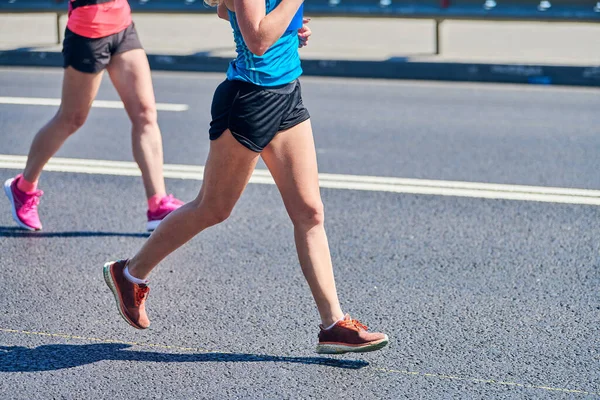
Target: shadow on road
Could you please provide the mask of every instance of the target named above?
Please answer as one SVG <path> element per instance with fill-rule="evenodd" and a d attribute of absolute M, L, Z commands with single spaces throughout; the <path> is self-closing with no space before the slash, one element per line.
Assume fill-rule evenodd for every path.
<path fill-rule="evenodd" d="M 20 237 L 43 238 L 66 237 L 133 237 L 146 238 L 150 236 L 150 233 L 144 233 L 142 232 L 138 233 L 116 232 L 88 231 L 77 231 L 55 232 L 40 232 L 28 231 L 18 227 L 12 227 L 0 226 L 0 237 Z"/>
<path fill-rule="evenodd" d="M 18 346 L 0 346 L 0 372 L 24 372 L 51 371 L 76 367 L 106 360 L 144 362 L 187 363 L 210 362 L 268 362 L 306 364 L 312 364 L 345 369 L 359 369 L 369 365 L 368 362 L 357 360 L 343 360 L 321 357 L 299 357 L 277 356 L 254 354 L 220 353 L 215 352 L 183 354 L 151 352 L 127 350 L 131 345 L 115 343 L 102 343 L 100 344 L 74 345 L 59 344 L 53 345 L 44 345 L 34 348 L 30 348 Z"/>

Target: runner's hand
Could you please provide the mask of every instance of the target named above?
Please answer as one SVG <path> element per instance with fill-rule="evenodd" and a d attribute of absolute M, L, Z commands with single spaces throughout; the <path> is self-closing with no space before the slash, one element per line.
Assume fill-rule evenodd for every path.
<path fill-rule="evenodd" d="M 311 19 L 309 18 L 303 18 L 303 27 L 298 30 L 299 44 L 299 48 L 301 48 L 307 45 L 309 38 L 312 34 L 312 32 L 310 28 L 309 28 L 307 24 L 309 23 Z"/>

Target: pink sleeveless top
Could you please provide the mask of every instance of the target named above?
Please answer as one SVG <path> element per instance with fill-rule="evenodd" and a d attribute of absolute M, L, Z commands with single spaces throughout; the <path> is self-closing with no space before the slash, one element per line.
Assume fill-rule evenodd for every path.
<path fill-rule="evenodd" d="M 78 7 L 74 11 L 69 3 L 69 16 L 67 25 L 68 29 L 78 35 L 90 38 L 98 38 L 105 37 L 120 32 L 125 29 L 132 23 L 131 10 L 127 0 L 116 0 L 111 2 L 93 5 Z"/>

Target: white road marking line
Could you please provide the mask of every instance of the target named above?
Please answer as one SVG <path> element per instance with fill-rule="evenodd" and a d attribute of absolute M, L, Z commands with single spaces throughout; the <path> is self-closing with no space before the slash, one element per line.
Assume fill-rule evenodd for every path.
<path fill-rule="evenodd" d="M 346 175 L 321 173 L 319 177 L 321 187 L 326 188 L 430 195 L 543 202 L 590 205 L 600 205 L 600 190 L 562 188 L 452 181 L 414 179 L 387 177 Z M 46 171 L 125 176 L 141 176 L 140 172 L 135 162 L 66 158 L 52 158 L 45 168 Z M 204 166 L 169 164 L 164 164 L 164 177 L 169 178 L 196 180 L 202 180 L 204 170 Z M 21 169 L 25 167 L 26 157 L 14 155 L 0 155 L 0 168 L 9 169 Z M 261 184 L 275 184 L 268 170 L 257 169 L 249 182 Z"/>
<path fill-rule="evenodd" d="M 0 97 L 0 104 L 21 105 L 59 106 L 61 103 L 61 99 L 45 98 L 12 97 Z M 165 111 L 180 112 L 187 111 L 190 106 L 184 104 L 156 103 L 156 107 L 158 111 Z M 95 108 L 120 109 L 124 109 L 124 105 L 121 101 L 117 101 L 95 100 L 91 106 Z"/>

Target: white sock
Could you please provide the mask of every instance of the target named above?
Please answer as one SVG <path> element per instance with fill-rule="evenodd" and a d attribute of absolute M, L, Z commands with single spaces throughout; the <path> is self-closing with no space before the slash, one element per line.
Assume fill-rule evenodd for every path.
<path fill-rule="evenodd" d="M 324 328 L 324 330 L 328 330 L 334 327 L 338 322 L 343 320 L 344 318 L 343 316 L 342 318 L 335 322 L 331 325 L 328 327 Z"/>
<path fill-rule="evenodd" d="M 140 285 L 143 284 L 145 285 L 148 284 L 148 280 L 143 280 L 132 276 L 129 272 L 128 267 L 126 267 L 123 272 L 126 279 L 130 281 L 132 283 Z"/>

